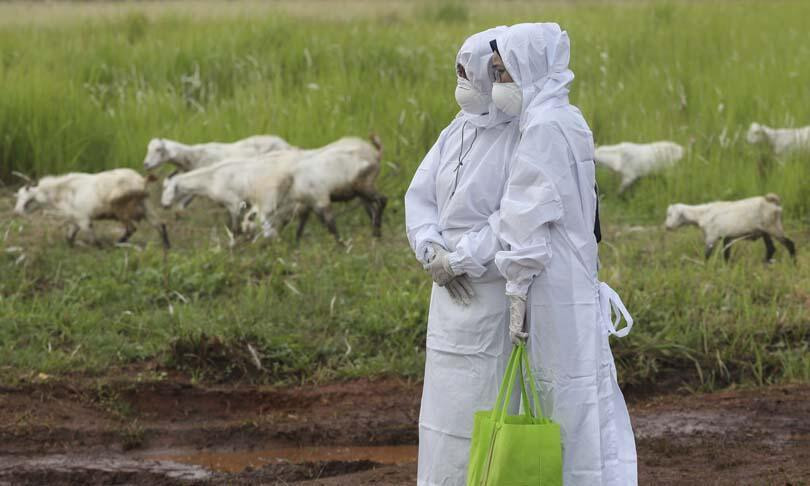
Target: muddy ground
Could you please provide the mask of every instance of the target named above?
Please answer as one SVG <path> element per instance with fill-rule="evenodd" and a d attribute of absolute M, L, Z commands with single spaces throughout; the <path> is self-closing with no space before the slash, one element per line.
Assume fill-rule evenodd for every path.
<path fill-rule="evenodd" d="M 35 377 L 34 383 L 0 389 L 0 484 L 94 484 L 183 485 L 191 484 L 414 485 L 420 384 L 392 379 L 354 381 L 315 387 L 272 388 L 244 386 L 202 387 L 171 377 L 156 382 L 77 380 L 56 383 L 47 377 Z M 651 397 L 628 397 L 638 442 L 640 485 L 810 484 L 810 384 L 692 395 L 684 393 Z"/>

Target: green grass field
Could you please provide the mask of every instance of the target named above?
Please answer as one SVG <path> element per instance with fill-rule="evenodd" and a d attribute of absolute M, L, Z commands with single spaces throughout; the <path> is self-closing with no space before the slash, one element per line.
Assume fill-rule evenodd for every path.
<path fill-rule="evenodd" d="M 414 261 L 404 236 L 403 192 L 422 156 L 457 110 L 453 97 L 455 51 L 466 36 L 494 24 L 558 20 L 572 37 L 573 102 L 582 108 L 599 143 L 669 139 L 691 146 L 684 160 L 669 171 L 639 182 L 623 199 L 614 196 L 619 177 L 599 169 L 605 241 L 601 248 L 602 277 L 620 292 L 638 323 L 631 336 L 613 344 L 625 384 L 650 385 L 675 377 L 708 389 L 729 384 L 810 380 L 810 154 L 778 161 L 743 140 L 750 121 L 776 126 L 810 125 L 810 39 L 808 2 L 576 2 L 570 5 L 511 2 L 501 9 L 486 3 L 357 2 L 264 4 L 192 3 L 0 5 L 0 178 L 8 186 L 0 199 L 0 376 L 14 380 L 36 375 L 105 374 L 116 368 L 152 363 L 207 381 L 240 380 L 280 382 L 376 374 L 421 375 L 430 280 Z M 133 240 L 146 248 L 67 249 L 60 227 L 44 225 L 42 217 L 12 218 L 13 169 L 35 176 L 72 170 L 93 171 L 122 166 L 140 168 L 149 138 L 159 136 L 190 142 L 234 139 L 258 133 L 276 133 L 297 146 L 315 147 L 347 134 L 379 133 L 385 147 L 381 189 L 390 199 L 381 241 L 372 239 L 365 216 L 357 204 L 338 206 L 338 226 L 352 243 L 340 249 L 314 221 L 298 248 L 289 232 L 276 244 L 228 246 L 221 215 L 200 204 L 183 220 L 169 219 L 174 248 L 165 260 L 154 235 L 145 225 Z M 799 246 L 799 262 L 794 266 L 781 248 L 775 265 L 762 265 L 762 243 L 736 244 L 732 263 L 702 262 L 702 245 L 696 229 L 667 234 L 660 229 L 667 204 L 747 197 L 775 191 L 782 197 L 787 230 Z"/>

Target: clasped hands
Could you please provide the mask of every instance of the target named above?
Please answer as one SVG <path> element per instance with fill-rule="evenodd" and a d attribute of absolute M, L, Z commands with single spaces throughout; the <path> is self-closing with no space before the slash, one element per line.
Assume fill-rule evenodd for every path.
<path fill-rule="evenodd" d="M 453 300 L 462 305 L 469 305 L 475 295 L 471 284 L 466 274 L 456 275 L 452 269 L 449 260 L 449 252 L 439 244 L 434 243 L 430 243 L 426 251 L 425 263 L 423 268 L 430 273 L 432 278 L 436 284 L 445 288 L 448 292 Z"/>
<path fill-rule="evenodd" d="M 432 279 L 440 286 L 444 287 L 455 301 L 464 305 L 469 305 L 474 297 L 474 292 L 466 274 L 456 275 L 452 269 L 449 260 L 449 252 L 440 245 L 432 242 L 427 249 L 424 267 L 431 275 Z M 512 343 L 518 344 L 527 340 L 529 334 L 525 331 L 526 297 L 521 295 L 507 294 L 509 309 L 509 333 Z"/>

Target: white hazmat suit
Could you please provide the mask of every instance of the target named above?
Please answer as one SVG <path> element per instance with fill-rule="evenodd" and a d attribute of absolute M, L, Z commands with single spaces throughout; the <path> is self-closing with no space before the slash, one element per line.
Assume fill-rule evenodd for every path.
<path fill-rule="evenodd" d="M 508 320 L 504 281 L 494 264 L 495 253 L 503 248 L 493 230 L 507 175 L 507 165 L 519 140 L 517 119 L 498 111 L 490 101 L 488 114 L 479 115 L 462 112 L 443 131 L 420 165 L 405 196 L 406 226 L 409 241 L 418 259 L 426 264 L 426 250 L 432 242 L 448 249 L 450 266 L 456 275 L 467 274 L 475 294 L 470 305 L 462 305 L 453 300 L 445 288 L 433 284 L 428 320 L 425 374 L 419 426 L 418 486 L 453 486 L 465 484 L 474 412 L 492 407 L 509 357 Z M 491 89 L 487 66 L 492 53 L 488 43 L 505 27 L 500 27 L 474 35 L 465 41 L 456 60 L 464 67 L 471 85 L 488 97 Z"/>
<path fill-rule="evenodd" d="M 527 296 L 526 319 L 529 353 L 544 412 L 562 427 L 564 484 L 568 486 L 637 485 L 636 446 L 626 405 L 617 383 L 616 370 L 608 340 L 610 334 L 626 335 L 633 322 L 616 294 L 597 278 L 597 243 L 593 232 L 596 207 L 593 135 L 579 110 L 568 102 L 568 90 L 574 76 L 568 67 L 570 46 L 567 34 L 553 24 L 518 24 L 496 36 L 497 50 L 506 68 L 523 95 L 520 119 L 521 141 L 510 164 L 508 182 L 500 206 L 497 233 L 507 250 L 497 252 L 495 263 L 507 281 L 506 290 L 509 295 Z M 626 318 L 628 326 L 618 332 L 610 318 L 613 308 Z"/>

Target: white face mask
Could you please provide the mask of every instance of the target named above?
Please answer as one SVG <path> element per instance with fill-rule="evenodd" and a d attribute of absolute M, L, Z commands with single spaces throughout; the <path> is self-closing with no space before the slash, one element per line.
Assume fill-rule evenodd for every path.
<path fill-rule="evenodd" d="M 469 80 L 458 77 L 457 86 L 455 92 L 455 98 L 462 110 L 470 114 L 483 114 L 488 112 L 491 98 L 474 87 Z"/>
<path fill-rule="evenodd" d="M 496 107 L 505 113 L 511 116 L 516 116 L 520 114 L 522 110 L 522 90 L 513 82 L 509 83 L 493 83 L 492 98 Z"/>

